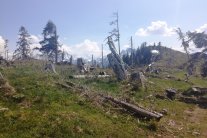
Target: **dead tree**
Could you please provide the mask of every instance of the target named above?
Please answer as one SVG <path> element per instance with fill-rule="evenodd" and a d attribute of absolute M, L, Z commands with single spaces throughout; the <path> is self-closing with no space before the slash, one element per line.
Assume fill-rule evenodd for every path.
<path fill-rule="evenodd" d="M 121 106 L 123 108 L 130 112 L 133 112 L 135 116 L 139 116 L 144 117 L 148 119 L 152 119 L 153 118 L 158 120 L 159 121 L 163 116 L 162 114 L 154 111 L 150 111 L 143 108 L 135 105 L 133 104 L 128 103 L 117 99 L 110 96 L 102 96 L 106 99 L 113 102 L 114 103 Z"/>
<path fill-rule="evenodd" d="M 124 66 L 124 63 L 119 55 L 119 53 L 118 55 L 112 39 L 109 35 L 108 40 L 108 42 L 107 42 L 111 51 L 111 53 L 107 55 L 109 62 L 110 66 L 114 69 L 113 70 L 117 77 L 117 79 L 121 81 L 127 79 L 127 73 Z"/>
<path fill-rule="evenodd" d="M 78 58 L 77 61 L 77 66 L 80 72 L 82 73 L 86 73 L 87 71 L 86 67 L 85 69 L 85 64 L 82 58 Z"/>
<path fill-rule="evenodd" d="M 50 63 L 47 63 L 45 66 L 44 70 L 50 72 L 57 74 L 57 72 L 56 72 L 54 64 L 50 61 Z"/>
<path fill-rule="evenodd" d="M 110 26 L 111 25 L 115 26 L 113 30 L 110 32 L 109 32 L 111 36 L 114 36 L 115 38 L 114 42 L 115 41 L 118 41 L 118 51 L 120 56 L 120 39 L 119 24 L 119 16 L 118 12 L 116 12 L 112 15 L 114 15 L 115 19 L 114 21 L 110 22 Z"/>

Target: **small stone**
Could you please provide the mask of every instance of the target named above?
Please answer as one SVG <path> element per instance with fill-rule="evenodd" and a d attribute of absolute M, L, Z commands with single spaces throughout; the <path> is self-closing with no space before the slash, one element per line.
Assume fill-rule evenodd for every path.
<path fill-rule="evenodd" d="M 75 131 L 79 133 L 83 132 L 83 130 L 80 126 L 76 126 L 74 129 Z"/>
<path fill-rule="evenodd" d="M 175 89 L 169 88 L 171 89 L 166 89 L 166 91 L 167 95 L 166 95 L 169 99 L 174 100 L 175 98 L 175 96 L 177 92 Z"/>
<path fill-rule="evenodd" d="M 20 102 L 26 97 L 22 94 L 16 94 L 12 96 L 13 99 L 18 102 Z"/>
<path fill-rule="evenodd" d="M 168 110 L 166 109 L 162 109 L 161 113 L 165 115 L 167 115 Z"/>
<path fill-rule="evenodd" d="M 200 135 L 200 133 L 195 131 L 194 130 L 193 135 L 198 135 L 196 136 Z"/>
<path fill-rule="evenodd" d="M 9 110 L 9 108 L 0 108 L 0 112 L 5 112 Z"/>

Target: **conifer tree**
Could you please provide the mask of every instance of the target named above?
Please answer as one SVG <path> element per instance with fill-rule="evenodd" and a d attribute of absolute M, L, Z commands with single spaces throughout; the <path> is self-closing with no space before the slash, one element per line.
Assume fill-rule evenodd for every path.
<path fill-rule="evenodd" d="M 30 36 L 28 32 L 25 28 L 26 27 L 21 26 L 19 30 L 19 35 L 17 43 L 17 49 L 14 51 L 13 56 L 14 59 L 22 60 L 23 59 L 29 59 L 30 57 L 31 52 L 30 47 L 31 42 L 30 41 Z"/>
<path fill-rule="evenodd" d="M 58 61 L 58 56 L 59 50 L 57 49 L 61 46 L 60 45 L 58 42 L 58 37 L 56 28 L 55 24 L 51 21 L 48 21 L 48 22 L 43 30 L 43 33 L 42 34 L 44 39 L 39 43 L 43 46 L 39 49 L 43 54 L 46 54 L 51 61 L 55 61 L 56 64 Z"/>

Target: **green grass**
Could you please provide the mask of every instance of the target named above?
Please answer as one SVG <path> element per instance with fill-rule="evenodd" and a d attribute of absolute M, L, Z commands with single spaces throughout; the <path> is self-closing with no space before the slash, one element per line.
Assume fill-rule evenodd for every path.
<path fill-rule="evenodd" d="M 207 113 L 206 109 L 201 109 L 195 105 L 187 104 L 178 101 L 160 100 L 153 97 L 146 98 L 151 94 L 162 93 L 165 88 L 174 87 L 181 91 L 184 91 L 191 86 L 187 83 L 182 81 L 168 80 L 156 78 L 149 78 L 155 84 L 148 84 L 148 90 L 141 89 L 132 92 L 127 82 L 117 82 L 114 78 L 100 79 L 84 79 L 80 80 L 76 79 L 70 79 L 67 76 L 71 75 L 75 71 L 67 70 L 69 67 L 65 66 L 62 70 L 63 74 L 60 73 L 61 68 L 59 65 L 57 71 L 61 75 L 53 75 L 49 73 L 45 73 L 41 68 L 41 64 L 29 63 L 23 65 L 19 65 L 15 68 L 2 68 L 1 73 L 7 78 L 9 82 L 16 90 L 18 94 L 23 94 L 25 97 L 23 101 L 19 102 L 12 100 L 5 100 L 0 96 L 0 108 L 9 108 L 9 111 L 0 112 L 0 137 L 5 138 L 47 137 L 124 137 L 144 137 L 151 136 L 156 137 L 160 135 L 163 137 L 167 136 L 194 137 L 192 132 L 197 131 L 201 132 L 200 136 L 206 136 L 204 133 L 207 128 L 206 123 L 207 117 Z M 57 82 L 62 82 L 64 78 L 78 85 L 82 85 L 97 93 L 107 93 L 116 97 L 124 96 L 132 99 L 144 107 L 158 111 L 164 109 L 168 109 L 168 114 L 161 119 L 158 123 L 153 121 L 149 122 L 135 118 L 113 107 L 100 107 L 86 100 L 77 93 L 60 87 L 55 84 Z M 200 114 L 196 123 L 189 122 L 192 116 L 190 116 L 184 112 L 187 111 L 191 111 Z M 198 78 L 192 78 L 192 82 L 203 86 L 206 86 L 206 81 Z M 169 121 L 175 121 L 175 126 L 169 125 Z M 179 130 L 182 126 L 184 128 Z M 157 128 L 151 131 L 155 127 Z M 171 133 L 168 129 L 172 131 Z"/>

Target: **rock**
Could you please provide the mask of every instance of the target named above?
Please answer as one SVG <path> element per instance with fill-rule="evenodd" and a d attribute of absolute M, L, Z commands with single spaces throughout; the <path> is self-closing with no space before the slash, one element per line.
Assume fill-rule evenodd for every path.
<path fill-rule="evenodd" d="M 131 75 L 131 81 L 135 81 L 140 79 L 139 73 L 137 72 L 133 73 Z"/>
<path fill-rule="evenodd" d="M 181 81 L 180 77 L 179 79 L 178 77 L 177 81 Z"/>
<path fill-rule="evenodd" d="M 190 96 L 196 96 L 194 97 L 202 96 L 206 94 L 207 94 L 207 88 L 195 87 L 193 87 L 187 90 L 188 91 L 183 92 L 183 95 Z"/>
<path fill-rule="evenodd" d="M 195 131 L 191 134 L 196 135 L 198 135 L 196 136 L 200 135 L 200 133 Z"/>
<path fill-rule="evenodd" d="M 165 115 L 167 115 L 168 110 L 166 109 L 162 109 L 161 113 Z"/>
<path fill-rule="evenodd" d="M 166 97 L 162 95 L 158 94 L 157 94 L 154 96 L 158 99 L 160 99 L 164 100 Z"/>
<path fill-rule="evenodd" d="M 12 96 L 13 99 L 18 102 L 20 102 L 26 97 L 22 94 L 16 94 Z"/>
<path fill-rule="evenodd" d="M 175 89 L 169 88 L 171 89 L 166 89 L 166 95 L 169 99 L 174 100 L 175 98 L 175 96 L 177 92 Z"/>
<path fill-rule="evenodd" d="M 100 72 L 99 71 L 99 75 L 106 75 L 106 72 L 102 72 L 104 71 Z"/>
<path fill-rule="evenodd" d="M 83 131 L 83 129 L 79 126 L 75 126 L 74 128 L 75 132 L 80 133 L 84 132 Z"/>

